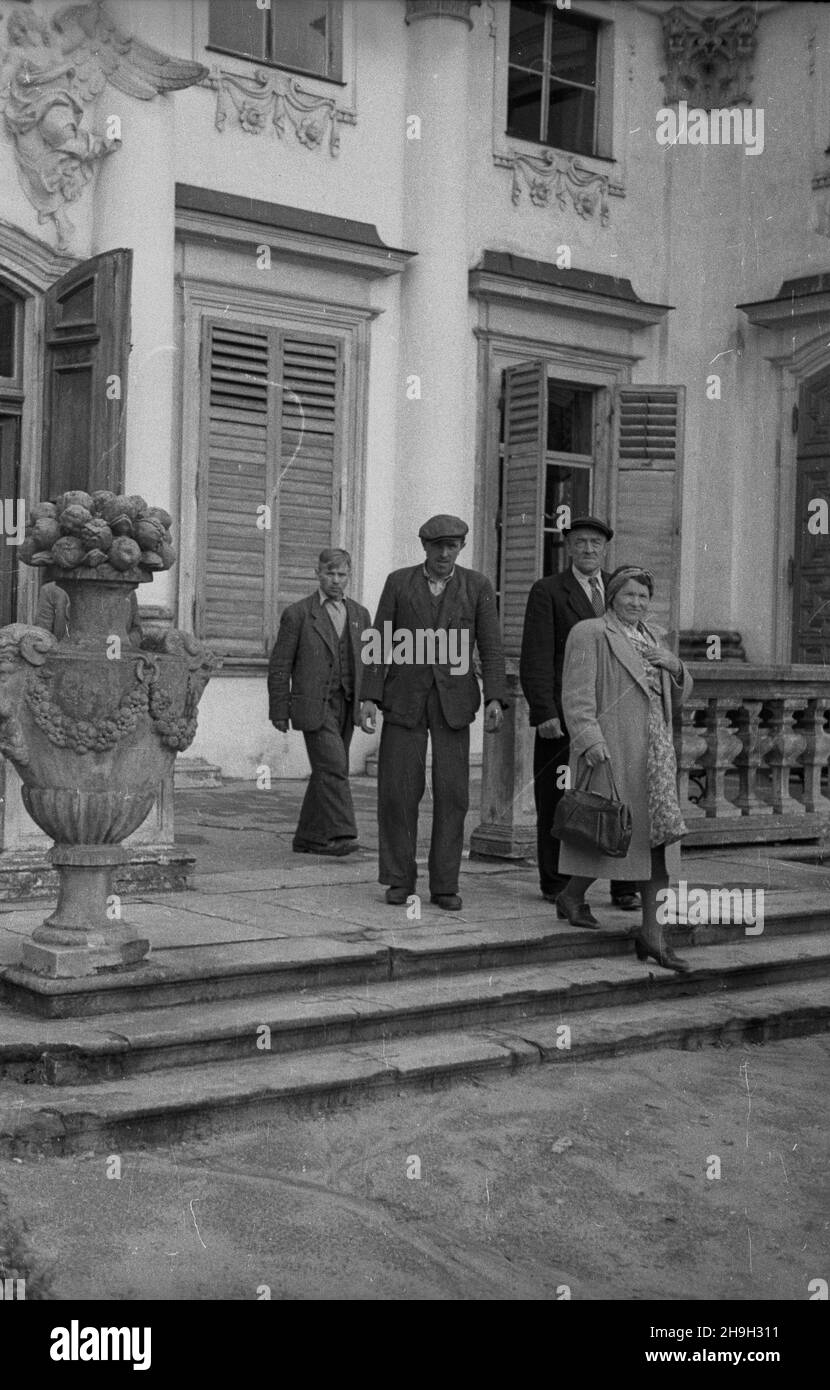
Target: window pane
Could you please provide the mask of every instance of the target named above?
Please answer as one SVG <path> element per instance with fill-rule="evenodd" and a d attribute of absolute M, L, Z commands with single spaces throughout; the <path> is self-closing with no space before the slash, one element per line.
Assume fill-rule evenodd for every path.
<path fill-rule="evenodd" d="M 589 390 L 583 390 L 550 380 L 548 384 L 548 409 L 547 450 L 552 451 L 588 455 L 592 454 L 592 403 L 593 393 Z"/>
<path fill-rule="evenodd" d="M 0 294 L 0 376 L 10 378 L 16 376 L 16 342 L 17 304 L 12 300 Z"/>
<path fill-rule="evenodd" d="M 541 107 L 542 79 L 521 70 L 510 68 L 508 78 L 508 106 L 507 133 L 514 137 L 539 143 L 541 137 Z"/>
<path fill-rule="evenodd" d="M 255 0 L 210 0 L 210 43 L 215 46 L 261 59 L 267 57 L 266 44 L 266 20 L 268 12 L 258 8 Z"/>
<path fill-rule="evenodd" d="M 576 17 L 564 19 L 554 13 L 552 22 L 551 73 L 555 77 L 594 86 L 596 78 L 597 28 L 592 24 L 579 22 Z"/>
<path fill-rule="evenodd" d="M 543 576 L 557 573 L 565 568 L 566 558 L 563 535 L 555 528 L 557 520 L 557 508 L 564 505 L 570 507 L 572 517 L 590 514 L 590 468 L 570 467 L 558 465 L 547 465 L 546 472 L 544 527 L 542 563 Z"/>
<path fill-rule="evenodd" d="M 272 55 L 273 61 L 306 71 L 324 75 L 328 74 L 328 0 L 274 0 L 272 7 L 273 42 Z"/>
<path fill-rule="evenodd" d="M 510 7 L 510 40 L 509 63 L 532 69 L 541 73 L 543 64 L 544 46 L 545 10 L 543 6 L 536 4 L 521 4 L 514 1 Z"/>
<path fill-rule="evenodd" d="M 595 94 L 582 89 L 570 87 L 561 87 L 552 81 L 550 92 L 549 114 L 547 143 L 561 149 L 577 153 L 594 154 L 594 124 Z"/>

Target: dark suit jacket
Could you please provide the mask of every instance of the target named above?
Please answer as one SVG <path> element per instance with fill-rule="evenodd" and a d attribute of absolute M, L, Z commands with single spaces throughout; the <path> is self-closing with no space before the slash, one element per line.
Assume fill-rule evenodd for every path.
<path fill-rule="evenodd" d="M 373 699 L 383 710 L 387 722 L 412 728 L 421 720 L 432 683 L 437 686 L 442 711 L 449 726 L 456 729 L 470 725 L 481 703 L 481 692 L 473 667 L 473 651 L 477 644 L 482 670 L 485 703 L 495 699 L 507 707 L 507 691 L 504 658 L 494 592 L 486 576 L 456 565 L 436 614 L 422 564 L 392 572 L 387 578 L 375 618 L 375 629 L 383 636 L 385 623 L 392 623 L 392 630 L 456 630 L 467 633 L 469 668 L 466 674 L 453 674 L 451 664 L 378 665 L 367 668 L 363 699 Z M 459 634 L 457 652 L 465 651 Z"/>
<path fill-rule="evenodd" d="M 569 566 L 563 573 L 537 580 L 530 590 L 525 615 L 520 662 L 520 682 L 529 706 L 529 722 L 532 728 L 552 718 L 562 719 L 561 691 L 566 641 L 569 633 L 577 622 L 596 617 L 591 603 Z M 608 573 L 601 571 L 602 583 L 607 585 Z"/>
<path fill-rule="evenodd" d="M 270 656 L 268 679 L 270 722 L 290 719 L 293 729 L 311 732 L 321 727 L 330 690 L 338 640 L 334 627 L 320 600 L 319 593 L 315 594 L 290 606 L 283 612 L 276 642 Z M 360 700 L 366 698 L 362 693 L 362 680 L 365 668 L 361 660 L 361 634 L 370 624 L 370 614 L 366 608 L 347 597 L 345 602 L 354 663 L 354 692 L 352 704 L 352 720 L 358 724 Z"/>

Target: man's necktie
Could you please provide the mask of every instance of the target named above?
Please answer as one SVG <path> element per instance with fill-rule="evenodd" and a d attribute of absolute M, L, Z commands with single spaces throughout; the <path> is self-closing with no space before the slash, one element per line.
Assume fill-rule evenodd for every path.
<path fill-rule="evenodd" d="M 338 638 L 341 636 L 345 625 L 346 617 L 345 606 L 338 601 L 331 599 L 326 599 L 326 606 L 328 615 L 336 631 Z"/>
<path fill-rule="evenodd" d="M 605 611 L 605 602 L 600 587 L 598 577 L 595 575 L 590 578 L 589 585 L 591 591 L 593 608 L 596 616 L 600 617 L 604 615 Z"/>

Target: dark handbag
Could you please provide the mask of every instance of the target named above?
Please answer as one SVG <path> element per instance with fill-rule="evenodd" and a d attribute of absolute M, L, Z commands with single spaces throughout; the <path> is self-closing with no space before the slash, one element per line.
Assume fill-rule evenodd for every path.
<path fill-rule="evenodd" d="M 605 856 L 621 858 L 627 856 L 632 834 L 632 818 L 629 806 L 620 801 L 610 762 L 605 762 L 612 797 L 603 796 L 587 789 L 594 771 L 585 764 L 573 789 L 565 791 L 555 810 L 552 833 L 554 837 L 576 848 L 600 853 Z"/>

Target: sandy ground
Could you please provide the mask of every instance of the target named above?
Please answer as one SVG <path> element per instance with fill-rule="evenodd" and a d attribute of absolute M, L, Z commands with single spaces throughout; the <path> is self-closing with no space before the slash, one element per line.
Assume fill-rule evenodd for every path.
<path fill-rule="evenodd" d="M 285 1118 L 152 1152 L 0 1162 L 0 1260 L 29 1276 L 30 1296 L 62 1299 L 517 1300 L 807 1300 L 810 1280 L 830 1277 L 827 1083 L 830 1036 L 690 1053 L 657 1052 L 565 1068 L 561 1065 L 425 1093 L 409 1090 L 305 1118 Z"/>

